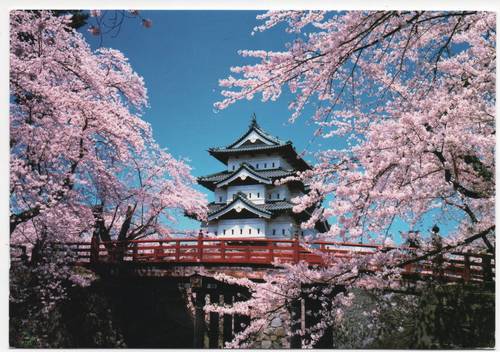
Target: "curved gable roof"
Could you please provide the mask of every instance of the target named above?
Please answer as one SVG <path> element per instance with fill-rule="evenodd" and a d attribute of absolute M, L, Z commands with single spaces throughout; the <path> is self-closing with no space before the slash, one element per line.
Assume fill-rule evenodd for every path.
<path fill-rule="evenodd" d="M 208 153 L 226 165 L 230 156 L 244 154 L 248 154 L 277 153 L 286 158 L 289 163 L 299 171 L 309 170 L 311 167 L 297 152 L 293 146 L 291 141 L 283 141 L 273 136 L 262 129 L 257 122 L 254 114 L 248 130 L 239 138 L 227 147 L 208 148 Z M 245 139 L 251 134 L 257 134 L 264 143 L 255 143 L 257 140 L 248 140 L 251 142 L 247 144 Z"/>
<path fill-rule="evenodd" d="M 197 177 L 197 183 L 211 190 L 215 190 L 217 184 L 227 179 L 232 175 L 233 175 L 234 171 L 230 171 L 224 170 L 224 171 L 204 176 Z M 282 178 L 290 176 L 296 175 L 296 172 L 292 170 L 286 170 L 282 168 L 275 169 L 253 169 L 253 172 L 258 175 L 262 178 L 268 179 L 272 181 Z"/>
<path fill-rule="evenodd" d="M 248 136 L 254 132 L 261 137 L 265 144 L 270 145 L 280 145 L 286 143 L 275 137 L 262 129 L 257 123 L 255 114 L 254 114 L 248 130 L 240 137 L 235 141 L 226 147 L 228 149 L 236 148 L 241 146 L 241 142 L 243 142 Z"/>
<path fill-rule="evenodd" d="M 221 187 L 225 185 L 229 184 L 235 180 L 239 177 L 243 180 L 248 176 L 261 183 L 272 184 L 272 180 L 270 178 L 264 177 L 258 174 L 251 166 L 246 163 L 242 163 L 239 168 L 227 177 L 216 184 L 217 187 Z"/>
<path fill-rule="evenodd" d="M 269 210 L 261 209 L 251 202 L 249 201 L 240 194 L 237 194 L 235 198 L 229 203 L 223 207 L 217 210 L 212 213 L 208 214 L 208 221 L 216 219 L 220 217 L 234 209 L 239 213 L 243 208 L 250 212 L 253 213 L 259 217 L 263 217 L 269 219 L 272 214 Z M 238 211 L 238 204 L 240 207 Z"/>

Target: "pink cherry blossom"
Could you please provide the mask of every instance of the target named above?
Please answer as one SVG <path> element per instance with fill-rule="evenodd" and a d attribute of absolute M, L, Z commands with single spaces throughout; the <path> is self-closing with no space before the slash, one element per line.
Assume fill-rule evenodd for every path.
<path fill-rule="evenodd" d="M 187 213 L 202 220 L 206 212 L 206 197 L 193 188 L 195 181 L 186 162 L 173 156 L 154 141 L 150 125 L 140 117 L 148 106 L 147 93 L 143 78 L 134 71 L 123 54 L 117 50 L 105 48 L 92 51 L 81 34 L 69 28 L 69 17 L 54 17 L 50 11 L 12 11 L 11 15 L 10 90 L 11 100 L 10 123 L 10 168 L 11 242 L 30 246 L 65 241 L 72 241 L 97 235 L 102 239 L 135 238 L 159 234 L 164 237 L 173 231 L 177 215 Z"/>
<path fill-rule="evenodd" d="M 294 98 L 289 104 L 292 122 L 304 115 L 308 106 L 314 108 L 309 120 L 318 126 L 312 138 L 342 138 L 348 144 L 345 149 L 319 150 L 314 170 L 300 174 L 300 179 L 310 185 L 310 192 L 294 199 L 294 211 L 302 211 L 326 198 L 325 211 L 313 213 L 311 220 L 301 225 L 311 228 L 317 220 L 335 219 L 329 231 L 319 236 L 324 239 L 348 241 L 372 241 L 392 246 L 393 241 L 388 236 L 395 221 L 404 221 L 412 228 L 432 215 L 436 222 L 454 220 L 460 223 L 451 234 L 442 240 L 446 248 L 461 247 L 476 251 L 494 250 L 495 208 L 495 123 L 496 19 L 494 13 L 469 11 L 432 12 L 420 11 L 352 11 L 344 13 L 331 13 L 323 11 L 270 11 L 257 17 L 264 22 L 253 29 L 255 35 L 284 23 L 288 32 L 295 33 L 295 41 L 287 43 L 285 51 L 241 50 L 240 55 L 257 63 L 231 68 L 232 75 L 220 81 L 223 99 L 215 104 L 216 109 L 224 109 L 239 100 L 252 99 L 260 94 L 263 102 L 279 99 L 286 88 Z M 345 262 L 337 262 L 333 259 L 330 267 L 317 271 L 303 266 L 290 267 L 280 278 L 274 276 L 261 286 L 252 287 L 252 297 L 248 304 L 255 310 L 255 325 L 263 325 L 262 318 L 284 303 L 283 295 L 293 299 L 299 281 L 317 286 L 321 282 L 374 289 L 397 285 L 398 265 L 408 253 L 392 250 Z M 320 312 L 328 326 L 343 314 L 330 308 Z M 363 275 L 359 268 L 375 264 L 379 269 L 376 275 Z M 436 248 L 424 237 L 417 256 Z M 234 347 L 244 339 L 236 336 Z M 309 331 L 317 338 L 318 332 Z"/>

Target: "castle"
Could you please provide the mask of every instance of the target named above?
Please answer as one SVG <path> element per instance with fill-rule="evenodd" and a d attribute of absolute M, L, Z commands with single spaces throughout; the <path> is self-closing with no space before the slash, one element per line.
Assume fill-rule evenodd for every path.
<path fill-rule="evenodd" d="M 326 232 L 327 223 L 317 223 L 315 230 L 301 230 L 300 223 L 308 219 L 313 208 L 300 213 L 292 212 L 293 205 L 290 199 L 308 192 L 308 187 L 304 183 L 294 180 L 281 185 L 275 185 L 275 181 L 286 177 L 295 175 L 297 171 L 303 171 L 311 169 L 310 165 L 298 155 L 291 141 L 282 141 L 263 130 L 258 124 L 254 115 L 247 131 L 240 137 L 226 147 L 209 149 L 209 154 L 226 165 L 226 170 L 198 178 L 198 183 L 214 192 L 214 201 L 209 204 L 208 221 L 202 225 L 208 233 L 223 238 L 268 238 L 275 239 L 292 238 L 297 235 L 314 235 L 317 231 Z"/>

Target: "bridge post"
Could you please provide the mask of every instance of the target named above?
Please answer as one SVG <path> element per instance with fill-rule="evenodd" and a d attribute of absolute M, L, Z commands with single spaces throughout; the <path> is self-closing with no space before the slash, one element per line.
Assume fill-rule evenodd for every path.
<path fill-rule="evenodd" d="M 290 349 L 302 349 L 302 340 L 301 335 L 298 334 L 301 329 L 302 309 L 301 298 L 299 297 L 292 300 L 289 305 L 289 311 L 291 320 L 291 324 L 290 328 L 292 334 L 290 338 Z"/>
<path fill-rule="evenodd" d="M 268 246 L 269 260 L 270 263 L 274 262 L 274 244 L 276 243 L 272 242 L 269 242 Z"/>
<path fill-rule="evenodd" d="M 97 236 L 92 236 L 91 240 L 90 251 L 90 263 L 93 264 L 98 262 L 99 260 L 99 248 L 100 244 L 99 237 Z"/>
<path fill-rule="evenodd" d="M 468 254 L 464 254 L 464 264 L 463 279 L 465 283 L 469 282 L 470 278 L 470 257 Z"/>
<path fill-rule="evenodd" d="M 219 348 L 219 314 L 214 312 L 210 312 L 209 317 L 209 348 L 214 349 Z M 218 291 L 210 293 L 210 304 L 216 303 L 220 303 L 220 295 Z"/>
<path fill-rule="evenodd" d="M 228 314 L 224 314 L 223 317 L 223 343 L 227 342 L 232 340 L 232 320 L 233 316 Z M 233 299 L 233 297 L 232 293 L 224 293 L 224 303 L 227 304 L 232 304 L 233 302 L 232 297 Z"/>
<path fill-rule="evenodd" d="M 250 321 L 250 319 L 248 316 L 244 315 L 235 314 L 234 319 L 234 333 L 235 335 L 239 333 L 245 329 L 248 325 Z M 241 293 L 239 291 L 234 298 L 235 303 L 239 301 L 244 301 L 244 299 Z"/>
<path fill-rule="evenodd" d="M 203 234 L 201 228 L 198 234 L 197 247 L 197 252 L 199 261 L 202 261 L 203 257 Z"/>
<path fill-rule="evenodd" d="M 193 348 L 203 348 L 204 342 L 204 313 L 203 308 L 205 304 L 205 292 L 201 290 L 196 290 L 195 293 L 196 294 L 195 301 L 195 308 L 194 325 Z"/>
<path fill-rule="evenodd" d="M 226 240 L 222 239 L 220 241 L 220 246 L 221 260 L 224 261 L 225 259 L 225 241 Z"/>
<path fill-rule="evenodd" d="M 299 238 L 299 234 L 297 231 L 294 236 L 293 249 L 293 261 L 294 263 L 298 263 L 300 258 L 299 254 L 300 250 Z"/>
<path fill-rule="evenodd" d="M 336 295 L 345 292 L 345 288 L 341 286 L 337 286 L 324 298 L 324 303 L 319 297 L 324 295 L 321 292 L 322 288 L 328 287 L 325 285 L 307 286 L 309 292 L 306 292 L 304 299 L 305 318 L 305 328 L 307 329 L 319 323 L 323 319 L 321 313 L 332 310 L 332 302 Z M 313 348 L 328 349 L 333 347 L 333 326 L 329 325 L 325 329 L 323 334 L 314 345 Z M 312 298 L 308 293 L 313 293 L 316 287 L 316 291 L 315 298 Z"/>
<path fill-rule="evenodd" d="M 485 283 L 493 281 L 493 277 L 491 261 L 491 257 L 487 255 L 483 255 L 481 259 L 482 264 L 483 278 L 483 279 Z"/>
<path fill-rule="evenodd" d="M 181 249 L 180 246 L 180 242 L 181 241 L 177 240 L 175 242 L 175 260 L 177 263 L 180 259 L 180 253 Z"/>
<path fill-rule="evenodd" d="M 135 261 L 137 260 L 138 256 L 138 243 L 136 242 L 135 241 L 132 245 L 132 249 L 133 251 L 132 256 L 132 260 Z"/>

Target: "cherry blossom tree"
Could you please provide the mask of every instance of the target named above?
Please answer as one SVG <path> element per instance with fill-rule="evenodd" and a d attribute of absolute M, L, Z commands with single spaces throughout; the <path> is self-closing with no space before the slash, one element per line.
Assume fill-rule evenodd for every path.
<path fill-rule="evenodd" d="M 108 242 L 107 247 L 119 256 L 123 254 L 123 243 L 109 243 L 114 240 L 121 242 L 152 236 L 162 237 L 169 236 L 173 230 L 171 225 L 176 223 L 176 215 L 188 214 L 203 220 L 206 212 L 206 203 L 205 196 L 191 188 L 195 180 L 190 173 L 190 169 L 184 161 L 177 160 L 162 149 L 150 149 L 128 161 L 125 167 L 120 167 L 120 182 L 109 183 L 109 178 L 103 177 L 99 174 L 92 177 L 92 194 L 93 214 L 95 220 L 94 235 L 101 240 Z M 135 167 L 129 167 L 131 161 Z"/>
<path fill-rule="evenodd" d="M 11 189 L 11 238 L 13 242 L 29 243 L 70 240 L 98 233 L 102 239 L 135 238 L 157 232 L 165 235 L 169 231 L 168 222 L 174 220 L 176 211 L 186 212 L 203 219 L 206 207 L 204 196 L 192 188 L 194 180 L 186 163 L 173 157 L 154 142 L 150 125 L 140 117 L 147 104 L 147 95 L 143 79 L 131 68 L 123 54 L 116 50 L 104 48 L 92 51 L 81 35 L 69 27 L 70 16 L 55 16 L 49 11 L 13 11 L 11 15 L 10 89 L 11 97 L 10 131 L 11 161 L 10 185 Z"/>
<path fill-rule="evenodd" d="M 71 27 L 71 15 L 56 15 L 51 11 L 13 11 L 11 15 L 10 50 L 10 210 L 10 229 L 11 243 L 27 246 L 31 253 L 29 265 L 13 262 L 11 268 L 11 307 L 25 307 L 19 311 L 30 315 L 36 321 L 26 330 L 35 331 L 36 346 L 51 346 L 46 335 L 56 308 L 67 296 L 68 288 L 75 285 L 83 287 L 88 286 L 95 278 L 94 273 L 67 265 L 71 255 L 52 243 L 89 239 L 94 236 L 111 243 L 106 246 L 113 256 L 119 253 L 123 246 L 112 245 L 116 241 L 133 239 L 152 235 L 165 236 L 171 233 L 177 214 L 187 213 L 202 220 L 206 212 L 206 197 L 193 188 L 194 180 L 185 161 L 176 159 L 154 141 L 150 125 L 140 117 L 147 105 L 147 94 L 143 79 L 132 69 L 124 55 L 118 51 L 105 48 L 92 51 L 81 35 Z M 14 321 L 27 321 L 28 316 L 14 316 Z"/>
<path fill-rule="evenodd" d="M 322 311 L 323 323 L 309 331 L 305 344 L 309 346 L 320 336 L 326 325 L 333 325 L 342 315 L 342 305 L 335 301 L 349 302 L 348 297 L 342 294 L 326 299 L 333 286 L 373 288 L 386 288 L 397 284 L 397 270 L 402 264 L 429 258 L 443 252 L 467 246 L 470 250 L 494 252 L 495 167 L 494 163 L 495 129 L 496 20 L 494 13 L 469 11 L 432 12 L 422 11 L 389 11 L 332 13 L 323 11 L 270 11 L 257 17 L 264 22 L 253 30 L 255 34 L 282 25 L 297 38 L 286 44 L 285 51 L 243 50 L 239 54 L 258 63 L 230 68 L 235 75 L 221 80 L 223 100 L 215 104 L 216 109 L 224 109 L 241 99 L 251 99 L 260 92 L 263 101 L 278 100 L 285 88 L 292 94 L 290 122 L 295 122 L 310 106 L 314 112 L 309 118 L 318 127 L 312 138 L 328 138 L 346 141 L 346 149 L 323 150 L 316 155 L 318 162 L 314 169 L 295 176 L 312 185 L 309 193 L 295 199 L 294 211 L 300 211 L 330 196 L 330 201 L 301 226 L 311 228 L 317 220 L 334 219 L 331 229 L 320 237 L 336 240 L 357 241 L 363 239 L 391 245 L 391 227 L 396 220 L 401 220 L 413 227 L 438 211 L 441 219 L 452 218 L 460 223 L 450 235 L 437 241 L 419 240 L 421 247 L 411 255 L 397 248 L 348 262 L 332 260 L 327 268 L 316 270 L 303 266 L 287 267 L 287 274 L 272 275 L 264 285 L 235 280 L 243 285 L 252 285 L 252 299 L 231 308 L 249 314 L 254 318 L 250 327 L 234 339 L 237 344 L 266 324 L 266 315 L 300 294 L 300 285 L 313 284 L 317 294 L 329 302 Z M 375 274 L 364 269 L 375 263 L 380 270 Z M 438 237 L 438 227 L 434 226 L 434 237 Z"/>
<path fill-rule="evenodd" d="M 123 23 L 128 20 L 134 20 L 139 21 L 144 28 L 150 28 L 154 25 L 151 19 L 143 17 L 139 10 L 102 10 L 94 9 L 89 12 L 89 18 L 87 18 L 88 25 L 88 31 L 93 35 L 99 37 L 99 46 L 102 46 L 104 35 L 110 35 L 111 37 L 115 37 L 120 33 Z"/>

